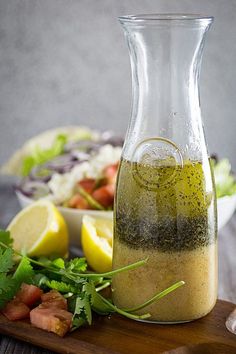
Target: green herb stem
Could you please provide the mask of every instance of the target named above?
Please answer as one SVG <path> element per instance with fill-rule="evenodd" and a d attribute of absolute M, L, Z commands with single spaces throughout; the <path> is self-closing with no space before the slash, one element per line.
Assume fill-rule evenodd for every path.
<path fill-rule="evenodd" d="M 108 278 L 120 273 L 131 270 L 135 269 L 146 264 L 148 260 L 148 258 L 145 259 L 140 261 L 138 261 L 136 262 L 123 267 L 115 270 L 103 273 L 82 273 L 84 274 L 78 273 L 76 273 L 70 272 L 77 276 L 79 276 L 89 278 L 95 278 L 99 277 Z"/>
<path fill-rule="evenodd" d="M 160 299 L 162 298 L 173 291 L 180 287 L 184 285 L 186 283 L 183 281 L 179 281 L 161 292 L 155 295 L 151 298 L 140 305 L 132 308 L 124 309 L 123 310 L 128 312 L 132 312 L 140 310 Z"/>
<path fill-rule="evenodd" d="M 99 286 L 95 287 L 96 291 L 99 292 L 104 289 L 110 286 L 111 284 L 111 282 L 109 281 L 105 281 L 107 282 L 102 282 L 104 283 Z"/>
<path fill-rule="evenodd" d="M 119 308 L 110 302 L 102 296 L 98 294 L 103 302 L 110 307 L 113 311 L 114 312 L 116 312 L 128 318 L 136 320 L 141 320 L 149 318 L 151 315 L 148 313 L 142 315 L 138 315 L 132 314 L 130 313 L 125 310 Z"/>

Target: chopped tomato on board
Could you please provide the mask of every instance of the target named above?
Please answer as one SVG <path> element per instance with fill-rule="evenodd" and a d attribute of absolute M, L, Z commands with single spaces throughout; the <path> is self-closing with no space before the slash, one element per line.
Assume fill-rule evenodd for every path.
<path fill-rule="evenodd" d="M 29 307 L 22 302 L 18 301 L 17 299 L 13 299 L 13 300 L 7 303 L 3 309 L 2 312 L 8 319 L 12 321 L 24 319 L 28 317 L 29 317 L 30 309 Z"/>
<path fill-rule="evenodd" d="M 47 308 L 60 309 L 67 310 L 67 301 L 59 292 L 55 290 L 52 290 L 48 292 L 43 294 L 42 294 L 41 298 L 42 302 L 39 306 L 41 308 Z"/>
<path fill-rule="evenodd" d="M 104 186 L 103 186 L 97 189 L 93 192 L 92 197 L 99 203 L 103 206 L 106 207 L 112 206 L 114 201 L 115 186 L 112 184 Z"/>
<path fill-rule="evenodd" d="M 31 311 L 30 314 L 30 320 L 32 325 L 41 329 L 51 332 L 53 332 L 62 337 L 69 331 L 72 325 L 72 320 L 73 314 L 65 310 L 56 308 L 45 308 L 37 307 Z"/>
<path fill-rule="evenodd" d="M 39 288 L 36 286 L 23 283 L 21 286 L 20 290 L 17 293 L 15 297 L 19 302 L 21 302 L 30 307 L 34 305 L 37 302 L 41 300 L 41 296 L 43 293 L 43 291 Z"/>
<path fill-rule="evenodd" d="M 30 309 L 30 307 L 34 305 L 36 302 L 40 301 L 43 291 L 39 288 L 33 285 L 30 285 L 23 283 L 20 289 L 17 293 L 14 299 L 6 304 L 2 311 L 2 312 L 8 319 L 13 321 L 23 319 L 29 317 Z"/>
<path fill-rule="evenodd" d="M 67 301 L 57 290 L 52 290 L 44 294 L 40 291 L 42 290 L 32 285 L 22 284 L 21 288 L 14 299 L 6 304 L 2 312 L 8 319 L 12 321 L 26 319 L 24 318 L 30 317 L 31 324 L 37 327 L 50 332 L 53 332 L 63 337 L 70 329 L 72 325 L 73 314 L 67 311 Z M 32 305 L 41 298 L 42 303 L 38 306 L 30 311 L 30 309 L 24 302 L 23 304 L 22 300 Z M 29 291 L 27 296 L 26 291 Z"/>
<path fill-rule="evenodd" d="M 55 333 L 63 337 L 70 329 L 72 324 L 72 320 L 73 314 L 67 311 L 67 301 L 57 290 L 52 290 L 48 292 L 41 295 L 42 303 L 30 312 L 30 320 L 33 325 L 44 330 Z"/>

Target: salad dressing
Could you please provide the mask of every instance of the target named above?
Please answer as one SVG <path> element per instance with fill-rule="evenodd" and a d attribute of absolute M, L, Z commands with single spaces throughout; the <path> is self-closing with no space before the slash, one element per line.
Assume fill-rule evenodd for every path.
<path fill-rule="evenodd" d="M 148 264 L 137 270 L 115 276 L 113 280 L 113 297 L 116 304 L 123 308 L 132 308 L 152 297 L 156 292 L 161 291 L 177 281 L 183 280 L 185 284 L 182 288 L 144 309 L 139 313 L 151 312 L 151 319 L 160 322 L 182 322 L 196 319 L 205 315 L 212 309 L 216 301 L 217 293 L 217 243 L 214 194 L 211 182 L 211 171 L 209 163 L 191 162 L 187 160 L 183 162 L 183 166 L 168 166 L 164 163 L 156 167 L 145 164 L 135 165 L 129 161 L 123 159 L 120 166 L 117 188 L 115 215 L 115 227 L 113 257 L 113 269 L 148 257 Z M 154 183 L 156 177 L 157 189 L 149 188 L 143 182 L 151 179 Z M 142 181 L 136 174 L 137 169 L 142 177 Z M 165 182 L 172 175 L 171 183 Z"/>

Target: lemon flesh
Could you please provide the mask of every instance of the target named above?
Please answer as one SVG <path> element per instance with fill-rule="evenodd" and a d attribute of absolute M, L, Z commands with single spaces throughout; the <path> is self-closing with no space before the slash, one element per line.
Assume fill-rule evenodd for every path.
<path fill-rule="evenodd" d="M 10 232 L 13 240 L 13 247 L 16 251 L 27 254 L 32 257 L 47 256 L 54 255 L 63 257 L 68 254 L 68 242 L 69 240 L 67 227 L 64 219 L 56 207 L 50 201 L 42 200 L 32 204 L 21 211 L 16 215 L 7 228 Z"/>
<path fill-rule="evenodd" d="M 85 215 L 82 220 L 81 241 L 83 251 L 89 265 L 97 272 L 101 273 L 109 271 L 112 269 L 112 249 L 113 227 L 113 223 L 112 219 L 95 218 Z"/>

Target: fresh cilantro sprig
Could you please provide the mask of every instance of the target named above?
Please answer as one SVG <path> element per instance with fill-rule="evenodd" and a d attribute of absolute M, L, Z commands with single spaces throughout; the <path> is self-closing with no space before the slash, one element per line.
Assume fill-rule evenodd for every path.
<path fill-rule="evenodd" d="M 128 309 L 119 308 L 108 299 L 101 295 L 100 291 L 110 286 L 112 277 L 117 274 L 143 266 L 147 263 L 147 259 L 139 261 L 124 267 L 105 273 L 97 273 L 87 272 L 87 263 L 85 258 L 75 258 L 69 261 L 59 258 L 52 260 L 47 258 L 33 259 L 25 255 L 21 255 L 12 248 L 12 242 L 9 231 L 0 230 L 0 308 L 3 308 L 6 303 L 14 297 L 23 282 L 36 285 L 46 291 L 54 289 L 63 294 L 68 301 L 69 309 L 73 314 L 73 330 L 85 324 L 91 324 L 93 311 L 101 315 L 107 315 L 113 313 L 117 313 L 128 318 L 136 320 L 146 319 L 150 316 L 149 312 L 139 316 L 135 312 L 142 309 L 170 293 L 184 284 L 181 280 L 160 293 L 156 294 L 150 299 L 136 307 Z M 16 255 L 20 259 L 20 263 L 16 264 L 14 260 Z"/>
<path fill-rule="evenodd" d="M 22 256 L 20 263 L 17 265 L 15 264 L 14 255 L 15 253 L 12 247 L 12 240 L 10 237 L 10 233 L 7 231 L 0 230 L 0 238 L 1 242 L 0 253 L 0 308 L 4 307 L 7 302 L 12 299 L 20 287 L 23 282 L 31 282 L 34 274 L 33 269 L 27 257 Z"/>

